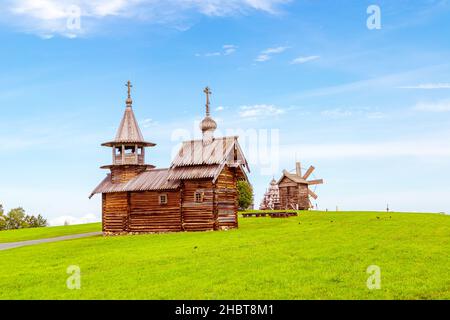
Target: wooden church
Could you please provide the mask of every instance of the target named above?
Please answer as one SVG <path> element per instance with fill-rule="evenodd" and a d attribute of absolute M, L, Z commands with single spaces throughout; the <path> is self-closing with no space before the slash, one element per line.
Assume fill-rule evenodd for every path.
<path fill-rule="evenodd" d="M 114 140 L 101 145 L 112 148 L 112 164 L 101 167 L 110 170 L 105 179 L 95 188 L 90 197 L 96 194 L 102 194 L 102 227 L 104 235 L 113 234 L 216 230 L 238 227 L 238 212 L 237 180 L 247 180 L 248 165 L 238 141 L 238 137 L 234 136 L 215 138 L 214 133 L 217 125 L 210 115 L 210 90 L 206 87 L 206 115 L 200 124 L 202 139 L 183 142 L 170 167 L 159 169 L 145 162 L 146 147 L 155 147 L 154 143 L 145 141 L 133 111 L 131 95 L 131 85 L 128 80 L 128 94 L 125 111 Z"/>

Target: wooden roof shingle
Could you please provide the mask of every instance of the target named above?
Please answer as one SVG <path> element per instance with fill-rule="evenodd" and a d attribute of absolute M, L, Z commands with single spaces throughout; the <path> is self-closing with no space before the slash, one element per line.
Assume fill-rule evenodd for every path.
<path fill-rule="evenodd" d="M 214 178 L 220 173 L 221 165 L 203 165 L 199 166 L 195 166 L 177 167 L 170 169 L 168 177 L 169 180 L 180 180 L 197 179 L 210 178 Z"/>
<path fill-rule="evenodd" d="M 244 165 L 248 168 L 249 167 L 237 140 L 238 136 L 231 136 L 229 137 L 214 138 L 212 142 L 208 144 L 204 144 L 202 140 L 192 140 L 183 142 L 181 147 L 172 162 L 171 168 L 186 166 L 213 165 L 215 164 L 220 165 L 226 162 L 230 163 L 238 163 Z M 231 152 L 236 148 L 237 152 L 237 160 L 234 159 L 234 153 Z"/>
<path fill-rule="evenodd" d="M 94 194 L 101 193 L 110 193 L 119 192 L 140 191 L 165 190 L 172 190 L 177 189 L 180 185 L 180 181 L 176 180 L 168 180 L 169 169 L 154 169 L 143 172 L 137 176 L 127 182 L 123 183 L 113 183 L 111 179 L 111 175 L 109 173 L 107 176 L 94 190 L 91 194 L 90 199 Z"/>
<path fill-rule="evenodd" d="M 130 103 L 126 108 L 122 119 L 118 129 L 114 140 L 109 142 L 103 143 L 102 146 L 112 146 L 118 144 L 137 144 L 145 146 L 154 146 L 157 144 L 150 142 L 146 142 L 144 139 Z"/>

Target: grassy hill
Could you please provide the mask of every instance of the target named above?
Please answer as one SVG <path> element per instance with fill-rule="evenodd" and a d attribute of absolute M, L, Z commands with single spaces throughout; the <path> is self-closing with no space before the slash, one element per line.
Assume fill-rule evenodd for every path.
<path fill-rule="evenodd" d="M 0 251 L 0 299 L 211 299 L 450 299 L 450 216 L 431 214 L 414 214 L 363 212 L 309 212 L 290 219 L 254 218 L 239 219 L 240 228 L 232 231 L 87 238 Z M 66 285 L 68 265 L 79 265 L 82 274 L 80 290 L 67 290 Z M 381 267 L 381 290 L 370 290 L 366 287 L 367 269 L 371 264 Z"/>

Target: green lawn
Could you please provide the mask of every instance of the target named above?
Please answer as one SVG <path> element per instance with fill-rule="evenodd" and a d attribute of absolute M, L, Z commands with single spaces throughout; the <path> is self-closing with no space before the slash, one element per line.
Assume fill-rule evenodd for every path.
<path fill-rule="evenodd" d="M 87 224 L 64 226 L 51 227 L 39 228 L 32 228 L 16 230 L 12 230 L 0 231 L 0 243 L 14 242 L 21 241 L 39 239 L 55 237 L 76 234 L 86 233 L 90 232 L 101 231 L 101 223 L 91 223 Z"/>
<path fill-rule="evenodd" d="M 450 216 L 431 214 L 372 213 L 368 212 L 308 212 L 289 219 L 256 218 L 239 219 L 240 229 L 231 231 L 87 238 L 0 251 L 0 299 L 220 299 L 450 299 Z M 81 290 L 66 289 L 66 267 L 77 264 L 81 269 Z M 367 269 L 371 264 L 381 267 L 381 290 L 370 290 L 366 287 Z"/>

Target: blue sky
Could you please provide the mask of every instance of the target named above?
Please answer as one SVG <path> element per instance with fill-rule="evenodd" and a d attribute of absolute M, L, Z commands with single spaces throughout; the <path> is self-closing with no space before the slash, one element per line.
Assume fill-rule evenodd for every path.
<path fill-rule="evenodd" d="M 86 1 L 16 0 L 0 4 L 0 115 L 0 153 L 1 165 L 0 202 L 8 209 L 21 205 L 30 213 L 41 213 L 55 224 L 69 218 L 76 222 L 100 219 L 100 198 L 88 199 L 89 193 L 107 173 L 98 166 L 111 163 L 110 150 L 99 145 L 113 137 L 122 115 L 126 96 L 125 81 L 132 80 L 134 109 L 146 139 L 159 144 L 147 151 L 147 162 L 166 168 L 181 137 L 199 136 L 198 123 L 204 112 L 203 87 L 211 86 L 213 116 L 220 123 L 218 135 L 241 130 L 244 148 L 252 159 L 250 176 L 258 204 L 272 176 L 278 177 L 283 169 L 293 170 L 297 158 L 305 166 L 316 165 L 316 178 L 325 178 L 326 184 L 317 188 L 319 209 L 384 210 L 388 202 L 392 210 L 438 212 L 450 211 L 450 54 L 450 1 L 369 1 L 195 0 Z M 367 29 L 367 8 L 374 4 L 381 8 L 381 29 Z M 73 8 L 80 8 L 81 18 L 79 28 L 68 27 L 67 22 L 74 14 Z M 257 132 L 258 155 L 251 153 L 255 144 L 244 135 Z M 275 134 L 273 141 L 268 140 L 269 153 L 265 155 L 265 133 Z"/>

